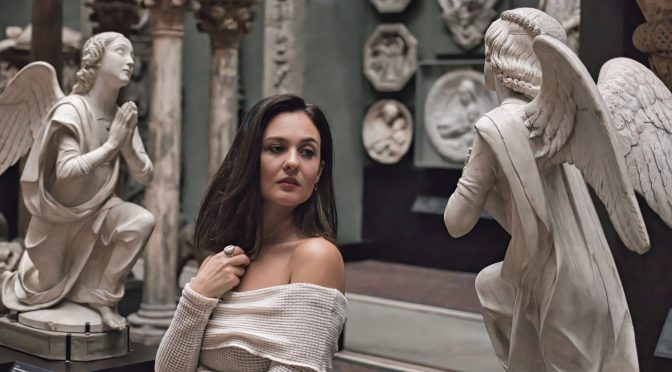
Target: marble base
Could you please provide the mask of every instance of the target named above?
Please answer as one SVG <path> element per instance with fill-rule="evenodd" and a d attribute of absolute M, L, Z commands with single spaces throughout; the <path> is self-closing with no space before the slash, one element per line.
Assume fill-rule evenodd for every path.
<path fill-rule="evenodd" d="M 129 350 L 128 328 L 122 331 L 104 332 L 77 333 L 57 332 L 38 329 L 22 324 L 15 320 L 10 316 L 0 317 L 0 345 L 44 358 L 52 360 L 91 361 L 115 357 L 124 356 Z"/>
<path fill-rule="evenodd" d="M 67 301 L 63 301 L 51 308 L 40 310 L 19 313 L 18 318 L 18 322 L 24 325 L 34 328 L 47 331 L 57 332 L 78 333 L 93 332 L 100 333 L 109 329 L 103 329 L 102 321 L 98 312 L 86 307 Z"/>

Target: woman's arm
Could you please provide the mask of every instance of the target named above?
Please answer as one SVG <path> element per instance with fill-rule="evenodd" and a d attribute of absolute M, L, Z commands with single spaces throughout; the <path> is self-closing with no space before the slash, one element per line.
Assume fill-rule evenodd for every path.
<path fill-rule="evenodd" d="M 202 338 L 211 313 L 218 303 L 218 299 L 201 296 L 190 288 L 190 284 L 187 284 L 184 289 L 173 319 L 169 328 L 163 337 L 156 355 L 155 372 L 165 372 L 182 371 L 187 372 L 196 371 L 200 354 Z"/>
<path fill-rule="evenodd" d="M 459 181 L 456 189 L 449 200 L 444 213 L 444 222 L 451 236 L 459 237 L 471 231 L 478 220 L 491 190 L 494 185 L 495 178 L 496 160 L 492 151 L 480 135 L 476 135 L 469 160 L 463 170 L 463 174 Z"/>

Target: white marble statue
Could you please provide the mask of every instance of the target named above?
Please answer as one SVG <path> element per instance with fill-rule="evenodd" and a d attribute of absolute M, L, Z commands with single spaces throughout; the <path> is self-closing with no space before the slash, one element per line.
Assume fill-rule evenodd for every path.
<path fill-rule="evenodd" d="M 122 156 L 132 176 L 142 184 L 148 184 L 153 174 L 153 167 L 139 136 L 137 128 L 137 109 L 131 101 L 117 107 L 116 102 L 119 90 L 128 84 L 133 72 L 133 47 L 128 39 L 119 33 L 106 32 L 92 36 L 84 45 L 81 67 L 71 95 L 64 97 L 58 85 L 53 67 L 41 62 L 32 63 L 20 71 L 0 97 L 0 173 L 30 150 L 21 179 L 22 195 L 27 208 L 32 216 L 25 239 L 25 251 L 16 271 L 3 273 L 0 277 L 0 299 L 3 307 L 20 312 L 49 308 L 67 302 L 85 305 L 99 312 L 105 329 L 121 330 L 127 325 L 115 308 L 124 294 L 124 280 L 139 256 L 154 226 L 154 217 L 140 206 L 120 200 L 114 193 Z"/>
<path fill-rule="evenodd" d="M 362 132 L 362 137 L 365 148 L 372 159 L 384 164 L 392 164 L 396 163 L 408 152 L 413 136 L 413 128 L 412 117 L 409 111 L 401 102 L 390 99 L 385 99 L 377 102 L 369 108 L 364 120 Z"/>
<path fill-rule="evenodd" d="M 442 10 L 442 18 L 452 34 L 455 41 L 462 49 L 471 49 L 481 44 L 483 37 L 483 33 L 497 13 L 494 8 L 499 0 L 437 0 Z"/>
<path fill-rule="evenodd" d="M 476 278 L 476 288 L 483 310 L 484 321 L 496 354 L 504 368 L 511 371 L 638 371 L 638 364 L 632 322 L 616 267 L 585 182 L 589 183 L 603 203 L 618 234 L 628 248 L 641 254 L 649 249 L 649 240 L 627 170 L 619 138 L 612 126 L 610 113 L 589 74 L 574 52 L 566 46 L 566 36 L 561 24 L 538 9 L 523 8 L 503 12 L 485 34 L 486 53 L 485 73 L 486 85 L 497 93 L 500 105 L 480 118 L 475 126 L 477 133 L 471 153 L 455 192 L 450 198 L 444 214 L 444 221 L 451 235 L 460 236 L 471 230 L 485 207 L 512 236 L 504 260 L 483 269 Z"/>

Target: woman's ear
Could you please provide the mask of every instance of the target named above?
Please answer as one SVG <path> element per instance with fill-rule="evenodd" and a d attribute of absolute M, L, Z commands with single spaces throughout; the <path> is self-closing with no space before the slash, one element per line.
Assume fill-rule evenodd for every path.
<path fill-rule="evenodd" d="M 318 172 L 316 184 L 319 180 L 319 178 L 320 178 L 325 166 L 325 162 L 321 160 L 319 170 Z"/>

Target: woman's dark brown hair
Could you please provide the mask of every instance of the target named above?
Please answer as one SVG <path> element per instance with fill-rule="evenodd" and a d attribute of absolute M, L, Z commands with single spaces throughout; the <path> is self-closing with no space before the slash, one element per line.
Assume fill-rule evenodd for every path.
<path fill-rule="evenodd" d="M 262 222 L 262 202 L 260 188 L 260 160 L 264 131 L 273 118 L 282 113 L 303 112 L 309 117 L 318 130 L 321 139 L 320 156 L 325 165 L 316 188 L 307 201 L 296 207 L 293 214 L 294 224 L 302 235 L 308 237 L 321 236 L 335 243 L 337 227 L 337 219 L 333 183 L 333 144 L 328 122 L 322 111 L 316 105 L 308 104 L 300 97 L 290 94 L 285 94 L 264 98 L 253 107 L 244 118 L 231 147 L 215 176 L 210 183 L 201 204 L 195 227 L 195 242 L 196 256 L 202 260 L 209 254 L 221 251 L 224 247 L 230 244 L 239 246 L 252 258 L 258 256 L 264 234 Z"/>

